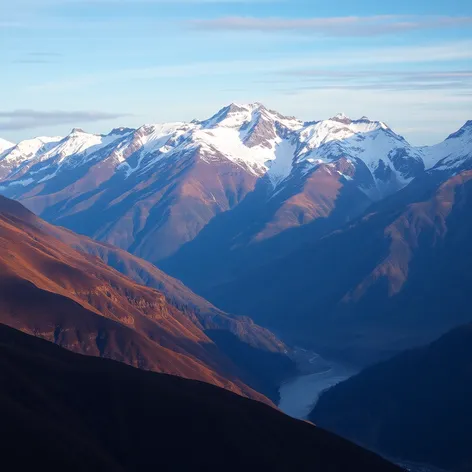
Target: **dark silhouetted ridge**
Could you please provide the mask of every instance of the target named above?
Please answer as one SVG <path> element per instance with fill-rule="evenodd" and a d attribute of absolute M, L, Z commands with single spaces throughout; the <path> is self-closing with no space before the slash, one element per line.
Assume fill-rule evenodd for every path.
<path fill-rule="evenodd" d="M 15 470 L 120 471 L 201 471 L 289 471 L 345 472 L 349 470 L 368 472 L 393 472 L 399 469 L 379 457 L 310 424 L 293 419 L 268 406 L 204 383 L 138 370 L 117 362 L 75 354 L 52 344 L 0 325 L 0 406 L 2 441 L 2 464 L 15 464 Z"/>

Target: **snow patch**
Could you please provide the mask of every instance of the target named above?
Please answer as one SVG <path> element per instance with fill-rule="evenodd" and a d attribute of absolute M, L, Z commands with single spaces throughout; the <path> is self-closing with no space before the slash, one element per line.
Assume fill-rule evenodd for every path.
<path fill-rule="evenodd" d="M 0 138 L 0 155 L 7 151 L 11 149 L 15 146 L 15 144 L 4 139 Z"/>
<path fill-rule="evenodd" d="M 208 120 L 145 125 L 138 129 L 119 128 L 106 135 L 94 135 L 75 128 L 66 138 L 42 137 L 24 141 L 16 145 L 0 140 L 0 162 L 8 185 L 26 185 L 48 181 L 73 168 L 77 168 L 94 159 L 98 161 L 112 159 L 117 171 L 124 171 L 127 178 L 134 173 L 141 175 L 151 172 L 169 160 L 188 159 L 192 154 L 210 165 L 227 160 L 258 177 L 266 174 L 273 187 L 273 195 L 278 193 L 283 182 L 296 170 L 298 175 L 307 175 L 320 165 L 333 163 L 342 158 L 348 159 L 368 177 L 361 182 L 355 178 L 361 188 L 375 199 L 382 198 L 412 181 L 418 163 L 424 161 L 426 168 L 456 168 L 471 158 L 472 142 L 472 125 L 468 124 L 441 144 L 427 148 L 414 148 L 402 137 L 396 134 L 384 123 L 366 118 L 352 120 L 342 113 L 328 120 L 305 123 L 292 117 L 286 117 L 257 103 L 251 104 L 232 104 L 222 109 Z M 337 166 L 332 172 L 339 172 L 345 179 L 352 180 L 351 176 L 342 174 Z M 11 146 L 6 151 L 1 153 L 2 146 Z M 43 167 L 37 164 L 44 161 Z"/>
<path fill-rule="evenodd" d="M 29 185 L 34 182 L 34 179 L 32 178 L 28 178 L 28 179 L 12 181 L 13 182 L 8 182 L 8 187 L 15 186 L 23 186 L 25 187 Z"/>
<path fill-rule="evenodd" d="M 268 170 L 267 174 L 274 188 L 275 188 L 291 174 L 293 168 L 293 164 L 296 148 L 296 144 L 287 140 L 283 140 L 276 145 L 274 159 L 267 164 L 269 170 Z"/>

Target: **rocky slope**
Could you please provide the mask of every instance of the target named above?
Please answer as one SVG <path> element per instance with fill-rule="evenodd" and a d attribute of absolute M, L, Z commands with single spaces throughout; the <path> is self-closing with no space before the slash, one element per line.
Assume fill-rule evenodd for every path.
<path fill-rule="evenodd" d="M 140 368 L 173 374 L 209 382 L 250 397 L 265 400 L 262 396 L 246 385 L 243 378 L 250 382 L 254 375 L 251 370 L 245 371 L 230 360 L 204 332 L 192 313 L 185 313 L 172 306 L 161 292 L 139 285 L 103 263 L 100 259 L 76 251 L 28 222 L 21 214 L 32 215 L 17 203 L 2 198 L 0 216 L 0 322 L 54 342 L 71 350 L 94 356 L 108 357 Z M 256 387 L 264 385 L 256 382 Z"/>
<path fill-rule="evenodd" d="M 471 321 L 469 285 L 472 254 L 469 243 L 472 232 L 469 215 L 472 207 L 472 171 L 465 170 L 451 177 L 449 172 L 432 171 L 397 194 L 371 208 L 365 216 L 316 242 L 307 245 L 284 258 L 240 276 L 237 280 L 208 291 L 209 298 L 226 309 L 255 316 L 256 320 L 290 336 L 295 341 L 361 364 L 389 356 L 406 348 L 430 342 L 453 327 Z M 244 299 L 232 297 L 233 293 L 245 293 Z"/>
<path fill-rule="evenodd" d="M 134 269 L 134 263 L 115 263 L 105 244 L 113 243 L 154 263 L 227 311 L 249 316 L 290 336 L 292 340 L 329 350 L 333 346 L 346 346 L 343 354 L 362 363 L 432 339 L 458 323 L 469 321 L 460 309 L 451 318 L 439 313 L 428 317 L 406 294 L 422 291 L 423 280 L 433 276 L 430 269 L 450 241 L 449 222 L 461 217 L 463 205 L 455 194 L 467 193 L 468 170 L 472 169 L 472 125 L 470 121 L 437 146 L 414 148 L 382 122 L 364 118 L 352 120 L 341 114 L 323 121 L 305 123 L 269 110 L 260 104 L 232 105 L 205 121 L 144 126 L 136 130 L 121 128 L 99 137 L 76 129 L 66 138 L 43 138 L 20 144 L 0 156 L 5 173 L 1 183 L 1 192 L 18 199 L 43 217 L 106 243 L 100 247 L 81 242 L 73 244 L 100 255 L 138 280 L 154 284 L 148 269 Z M 233 334 L 245 331 L 226 316 L 198 316 L 199 323 L 216 339 L 210 324 L 230 323 Z M 414 311 L 414 316 L 395 316 L 389 314 Z M 422 261 L 429 272 L 421 276 Z M 420 329 L 427 318 L 427 330 Z"/>
<path fill-rule="evenodd" d="M 354 121 L 340 114 L 328 120 L 306 123 L 280 114 L 256 103 L 248 105 L 229 105 L 207 120 L 144 126 L 135 130 L 124 128 L 116 129 L 107 135 L 94 135 L 75 128 L 66 138 L 38 138 L 24 142 L 0 154 L 1 190 L 5 195 L 19 200 L 36 213 L 49 221 L 123 248 L 153 263 L 165 262 L 167 267 L 185 279 L 204 248 L 206 257 L 212 254 L 212 246 L 205 239 L 212 224 L 218 225 L 223 215 L 229 214 L 231 230 L 222 236 L 222 258 L 235 248 L 260 244 L 290 230 L 318 220 L 329 220 L 332 215 L 337 222 L 355 217 L 371 203 L 398 190 L 424 171 L 423 150 L 411 146 L 384 123 L 363 118 Z M 179 251 L 201 236 L 203 240 L 190 255 L 180 256 Z M 338 205 L 342 199 L 350 201 L 350 205 Z"/>
<path fill-rule="evenodd" d="M 2 441 L 2 459 L 5 464 L 14 463 L 18 470 L 28 470 L 39 467 L 54 471 L 102 470 L 107 471 L 181 470 L 236 471 L 247 469 L 256 470 L 315 470 L 327 472 L 354 470 L 385 472 L 401 470 L 379 457 L 310 424 L 292 419 L 274 409 L 207 384 L 139 370 L 108 360 L 88 357 L 69 352 L 43 340 L 37 339 L 0 325 L 0 406 Z"/>
<path fill-rule="evenodd" d="M 472 471 L 472 456 L 470 448 L 470 432 L 472 428 L 472 325 L 465 325 L 447 334 L 427 347 L 407 352 L 383 363 L 367 369 L 356 376 L 332 388 L 322 395 L 310 418 L 320 426 L 342 435 L 364 446 L 400 460 L 429 464 L 446 470 L 463 471 Z"/>
<path fill-rule="evenodd" d="M 48 235 L 74 249 L 101 259 L 104 263 L 114 268 L 136 282 L 156 289 L 165 296 L 167 302 L 180 312 L 203 332 L 237 365 L 242 369 L 246 381 L 259 391 L 263 392 L 274 400 L 278 400 L 278 386 L 283 379 L 295 373 L 295 364 L 287 357 L 288 347 L 269 331 L 256 324 L 248 317 L 234 316 L 223 312 L 201 297 L 195 294 L 179 281 L 169 276 L 151 264 L 111 245 L 95 241 L 87 237 L 76 234 L 66 229 L 52 225 L 39 218 L 17 202 L 0 197 L 0 214 L 11 216 L 22 224 L 27 224 L 28 229 Z"/>

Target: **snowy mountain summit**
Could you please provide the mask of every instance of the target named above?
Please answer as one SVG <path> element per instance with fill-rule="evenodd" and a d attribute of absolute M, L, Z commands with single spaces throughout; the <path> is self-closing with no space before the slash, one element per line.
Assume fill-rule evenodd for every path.
<path fill-rule="evenodd" d="M 380 198 L 404 186 L 416 175 L 424 169 L 423 155 L 428 153 L 428 162 L 432 160 L 427 150 L 410 146 L 403 138 L 395 133 L 383 122 L 370 120 L 366 117 L 354 120 L 341 113 L 327 120 L 306 123 L 293 117 L 287 117 L 258 103 L 240 104 L 233 103 L 219 111 L 207 120 L 153 125 L 145 125 L 138 129 L 122 128 L 114 129 L 109 135 L 94 135 L 75 127 L 67 137 L 37 138 L 21 142 L 16 146 L 4 140 L 0 141 L 0 159 L 1 177 L 7 186 L 19 179 L 30 182 L 28 174 L 34 168 L 33 182 L 39 182 L 91 160 L 99 161 L 113 156 L 117 172 L 123 172 L 128 178 L 131 174 L 147 172 L 164 159 L 174 159 L 192 152 L 197 153 L 199 158 L 209 163 L 226 159 L 260 177 L 266 175 L 275 187 L 282 184 L 295 170 L 303 168 L 305 174 L 322 163 L 329 164 L 345 157 L 354 167 L 361 167 L 366 177 L 362 187 L 374 198 Z"/>
<path fill-rule="evenodd" d="M 88 133 L 76 127 L 66 137 L 38 137 L 15 144 L 0 140 L 0 191 L 7 196 L 18 199 L 35 212 L 56 222 L 141 254 L 153 253 L 148 258 L 153 261 L 172 253 L 195 237 L 217 214 L 229 211 L 244 202 L 248 195 L 254 194 L 263 215 L 248 240 L 269 238 L 291 227 L 307 224 L 317 218 L 325 218 L 334 210 L 340 197 L 348 192 L 352 210 L 342 218 L 352 218 L 369 204 L 400 190 L 416 177 L 427 171 L 452 172 L 471 163 L 472 124 L 468 123 L 442 143 L 431 147 L 414 147 L 381 121 L 374 121 L 364 116 L 356 120 L 341 113 L 325 120 L 305 122 L 269 109 L 260 103 L 246 104 L 231 103 L 206 120 L 144 125 L 136 129 L 121 127 L 103 135 Z"/>

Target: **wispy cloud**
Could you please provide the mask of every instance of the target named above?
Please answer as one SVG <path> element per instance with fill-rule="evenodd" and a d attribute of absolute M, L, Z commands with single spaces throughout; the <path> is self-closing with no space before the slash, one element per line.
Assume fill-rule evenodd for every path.
<path fill-rule="evenodd" d="M 34 52 L 29 52 L 27 55 L 31 57 L 51 58 L 63 57 L 63 54 L 55 52 L 46 52 L 36 51 Z"/>
<path fill-rule="evenodd" d="M 362 16 L 302 18 L 297 19 L 279 18 L 231 17 L 223 17 L 214 19 L 196 20 L 189 21 L 189 25 L 196 29 L 208 31 L 214 30 L 219 31 L 248 31 L 271 32 L 305 32 L 325 36 L 337 36 L 341 37 L 352 36 L 373 36 L 428 29 L 452 28 L 472 25 L 472 16 L 420 16 L 398 15 L 376 15 L 374 16 Z"/>
<path fill-rule="evenodd" d="M 143 3 L 154 4 L 230 4 L 251 3 L 280 3 L 288 0 L 47 0 L 50 4 L 65 3 L 75 4 L 79 3 L 84 4 L 100 4 L 107 3 L 122 4 L 126 3 L 131 4 Z"/>
<path fill-rule="evenodd" d="M 0 111 L 0 130 L 21 130 L 32 129 L 45 126 L 50 126 L 66 124 L 88 123 L 115 119 L 130 115 L 121 113 L 108 113 L 93 111 L 48 111 L 26 110 L 15 110 L 11 111 Z"/>
<path fill-rule="evenodd" d="M 77 5 L 89 5 L 114 4 L 118 5 L 155 4 L 236 4 L 264 3 L 268 4 L 275 3 L 282 3 L 288 0 L 41 0 L 41 3 L 36 0 L 16 0 L 15 4 L 8 5 L 7 8 L 11 10 L 16 10 L 20 7 L 29 6 L 33 6 L 39 8 L 58 6 Z"/>
<path fill-rule="evenodd" d="M 283 92 L 291 92 L 303 90 L 349 90 L 386 91 L 416 91 L 439 90 L 447 90 L 452 92 L 468 90 L 472 91 L 472 84 L 458 81 L 441 82 L 431 83 L 399 82 L 378 82 L 355 84 L 316 84 L 294 87 L 287 90 L 280 90 Z"/>
<path fill-rule="evenodd" d="M 468 70 L 456 71 L 387 71 L 377 70 L 367 71 L 321 70 L 313 69 L 286 73 L 277 78 L 272 78 L 272 84 L 288 85 L 289 90 L 280 90 L 284 93 L 296 90 L 314 90 L 318 89 L 331 90 L 367 90 L 406 91 L 447 90 L 454 94 L 472 90 L 472 71 Z"/>
<path fill-rule="evenodd" d="M 29 59 L 25 58 L 27 59 L 19 59 L 11 61 L 12 64 L 50 64 L 59 62 L 57 60 L 41 59 L 32 59 L 34 58 Z"/>
<path fill-rule="evenodd" d="M 428 80 L 446 78 L 472 78 L 472 70 L 435 71 L 405 71 L 365 70 L 346 71 L 340 70 L 331 70 L 309 69 L 307 70 L 300 70 L 287 72 L 286 75 L 304 77 L 312 79 L 319 78 L 353 78 L 376 77 L 400 77 L 406 80 L 409 79 L 421 79 Z"/>
<path fill-rule="evenodd" d="M 25 54 L 18 58 L 12 61 L 13 64 L 47 64 L 58 63 L 63 55 L 59 53 L 53 52 L 30 52 Z"/>
<path fill-rule="evenodd" d="M 152 4 L 230 4 L 253 3 L 280 3 L 288 0 L 47 0 L 51 3 L 66 3 L 75 4 L 79 3 L 84 4 L 102 4 L 106 3 L 113 4 L 122 4 L 126 3 L 131 4 L 145 3 Z"/>
<path fill-rule="evenodd" d="M 281 75 L 289 73 L 298 74 L 306 74 L 309 67 L 314 67 L 321 63 L 328 68 L 355 66 L 376 66 L 390 64 L 431 64 L 472 58 L 472 41 L 458 41 L 434 45 L 354 49 L 348 49 L 329 52 L 325 51 L 310 54 L 284 56 L 276 58 L 223 61 L 208 61 L 141 68 L 133 68 L 114 70 L 91 74 L 75 76 L 38 84 L 30 87 L 30 91 L 53 91 L 84 88 L 99 84 L 127 81 L 189 77 L 240 75 L 247 77 L 253 74 L 266 74 Z"/>

